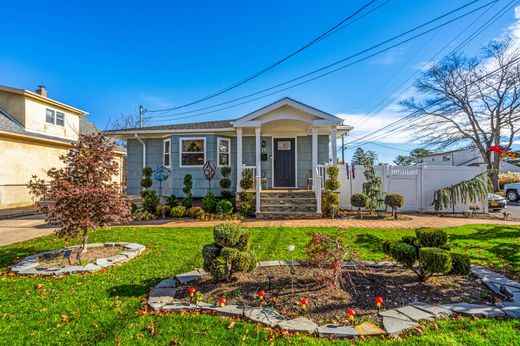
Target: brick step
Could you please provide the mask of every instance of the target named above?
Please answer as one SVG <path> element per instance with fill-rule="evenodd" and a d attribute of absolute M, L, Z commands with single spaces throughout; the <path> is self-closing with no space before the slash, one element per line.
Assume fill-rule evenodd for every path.
<path fill-rule="evenodd" d="M 319 219 L 323 216 L 321 212 L 300 212 L 296 211 L 276 212 L 262 212 L 256 212 L 256 218 L 259 219 Z"/>
<path fill-rule="evenodd" d="M 271 204 L 261 204 L 261 211 L 264 212 L 275 212 L 273 213 L 280 212 L 292 211 L 309 212 L 315 212 L 317 208 L 316 204 L 313 205 L 309 204 L 300 204 L 302 205 L 294 204 L 281 205 Z"/>
<path fill-rule="evenodd" d="M 306 197 L 288 198 L 268 197 L 262 198 L 261 196 L 261 203 L 263 204 L 280 205 L 292 204 L 305 205 L 309 205 L 316 204 L 316 198 L 314 197 Z"/>

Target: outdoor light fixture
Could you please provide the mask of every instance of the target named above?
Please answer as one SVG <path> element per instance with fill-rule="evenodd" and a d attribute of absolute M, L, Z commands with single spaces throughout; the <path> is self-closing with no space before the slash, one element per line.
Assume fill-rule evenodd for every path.
<path fill-rule="evenodd" d="M 266 141 L 264 140 L 262 140 L 261 145 L 262 149 L 262 153 L 266 153 Z"/>

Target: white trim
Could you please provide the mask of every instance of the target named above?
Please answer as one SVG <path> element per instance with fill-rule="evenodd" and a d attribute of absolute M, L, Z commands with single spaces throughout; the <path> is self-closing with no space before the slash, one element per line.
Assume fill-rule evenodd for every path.
<path fill-rule="evenodd" d="M 231 144 L 231 139 L 229 138 L 221 137 L 217 137 L 217 167 L 231 166 L 231 157 L 232 153 Z M 223 140 L 221 141 L 227 141 L 228 143 L 228 153 L 227 153 L 229 156 L 228 161 L 228 165 L 221 165 L 220 162 L 220 148 L 219 141 Z"/>
<path fill-rule="evenodd" d="M 199 168 L 203 167 L 203 166 L 206 161 L 206 154 L 207 150 L 206 141 L 206 137 L 180 137 L 179 140 L 179 167 L 182 168 Z M 185 140 L 203 140 L 204 146 L 204 152 L 203 150 L 204 157 L 203 164 L 201 165 L 182 165 L 182 153 L 183 155 L 182 148 L 182 141 Z"/>
<path fill-rule="evenodd" d="M 139 137 L 137 133 L 135 133 L 135 137 L 142 145 L 143 149 L 142 154 L 143 168 L 147 167 L 146 166 L 146 143 Z"/>
<path fill-rule="evenodd" d="M 163 140 L 163 148 L 162 152 L 163 160 L 163 166 L 170 168 L 172 165 L 172 155 L 171 139 L 169 138 Z M 169 156 L 169 165 L 166 165 L 165 158 L 166 154 L 170 155 Z M 167 142 L 169 143 L 168 148 L 169 146 L 169 152 L 166 152 L 165 149 L 165 143 Z"/>
<path fill-rule="evenodd" d="M 185 134 L 194 133 L 198 134 L 202 133 L 209 134 L 217 132 L 235 132 L 236 129 L 232 127 L 228 128 L 223 128 L 201 129 L 172 129 L 152 130 L 140 129 L 136 130 L 122 131 L 118 131 L 116 130 L 112 131 L 108 130 L 103 132 L 104 134 L 113 136 L 124 135 L 130 135 L 138 133 L 142 135 L 151 134 Z"/>
<path fill-rule="evenodd" d="M 298 142 L 297 137 L 299 136 L 271 136 L 271 149 L 272 153 L 271 168 L 271 182 L 272 180 L 271 187 L 274 189 L 278 188 L 282 189 L 287 188 L 292 188 L 294 187 L 286 186 L 275 186 L 274 183 L 274 178 L 275 174 L 274 169 L 274 149 L 275 151 L 274 144 L 274 140 L 275 138 L 280 139 L 294 139 L 295 143 L 294 147 L 295 153 L 295 163 L 294 161 L 295 167 L 295 184 L 294 188 L 298 188 L 298 160 L 297 156 Z"/>
<path fill-rule="evenodd" d="M 240 186 L 240 182 L 242 178 L 242 174 L 243 148 L 243 136 L 242 138 L 243 133 L 242 128 L 237 128 L 236 130 L 236 134 L 237 156 L 237 180 L 236 184 L 237 192 L 241 192 L 242 190 Z"/>

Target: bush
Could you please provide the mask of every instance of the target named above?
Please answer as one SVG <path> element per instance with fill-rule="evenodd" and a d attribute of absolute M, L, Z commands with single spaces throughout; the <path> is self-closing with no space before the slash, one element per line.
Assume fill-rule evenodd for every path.
<path fill-rule="evenodd" d="M 382 249 L 385 254 L 390 255 L 391 255 L 390 250 L 390 246 L 398 241 L 392 240 L 385 240 L 382 245 Z"/>
<path fill-rule="evenodd" d="M 403 207 L 404 203 L 404 198 L 402 195 L 398 194 L 387 194 L 384 201 L 386 206 L 391 208 L 392 210 L 392 214 L 395 219 L 397 219 L 397 208 L 399 208 Z"/>
<path fill-rule="evenodd" d="M 499 174 L 499 186 L 501 190 L 502 190 L 505 184 L 514 183 L 520 182 L 520 172 L 502 172 L 500 173 Z"/>
<path fill-rule="evenodd" d="M 244 216 L 247 216 L 251 214 L 252 212 L 252 205 L 248 202 L 241 202 L 239 207 L 238 209 L 238 213 Z"/>
<path fill-rule="evenodd" d="M 240 195 L 240 201 L 245 202 L 251 202 L 253 199 L 253 193 L 249 192 L 241 192 Z"/>
<path fill-rule="evenodd" d="M 216 205 L 216 210 L 218 213 L 227 214 L 232 214 L 233 212 L 233 205 L 229 200 L 223 199 L 224 200 L 220 200 Z"/>
<path fill-rule="evenodd" d="M 136 204 L 132 202 L 131 205 L 131 214 L 134 214 L 138 209 L 137 205 Z"/>
<path fill-rule="evenodd" d="M 203 218 L 205 214 L 204 210 L 200 207 L 192 207 L 187 210 L 186 214 L 190 217 L 194 219 L 201 219 Z"/>
<path fill-rule="evenodd" d="M 328 192 L 330 193 L 325 193 L 323 196 L 322 211 L 324 215 L 330 215 L 332 218 L 336 214 L 339 209 L 339 194 L 332 192 Z"/>
<path fill-rule="evenodd" d="M 452 265 L 452 269 L 450 273 L 450 274 L 457 275 L 463 275 L 465 276 L 470 274 L 471 272 L 471 265 L 469 256 L 465 255 L 466 254 L 455 253 L 451 253 Z"/>
<path fill-rule="evenodd" d="M 154 215 L 145 210 L 139 211 L 138 209 L 133 215 L 134 220 L 139 221 L 147 221 L 152 220 L 154 219 Z"/>
<path fill-rule="evenodd" d="M 351 202 L 352 206 L 359 208 L 366 208 L 368 205 L 369 199 L 367 195 L 361 193 L 357 193 L 351 196 Z"/>
<path fill-rule="evenodd" d="M 403 236 L 401 239 L 401 241 L 405 243 L 413 246 L 417 246 L 417 238 L 414 236 Z"/>
<path fill-rule="evenodd" d="M 152 190 L 146 190 L 142 192 L 141 191 L 142 201 L 142 208 L 152 214 L 154 214 L 159 203 L 159 198 L 156 194 L 156 191 Z"/>
<path fill-rule="evenodd" d="M 219 182 L 220 187 L 225 190 L 229 189 L 231 185 L 231 180 L 229 179 L 221 179 Z"/>
<path fill-rule="evenodd" d="M 446 245 L 447 241 L 447 235 L 444 231 L 439 229 L 425 228 L 421 228 L 416 230 L 416 234 L 418 246 L 423 247 L 442 247 Z"/>
<path fill-rule="evenodd" d="M 252 171 L 249 169 L 247 169 L 242 171 L 242 178 L 240 182 L 240 187 L 244 190 L 248 190 L 253 188 L 254 184 L 254 179 L 252 175 Z"/>
<path fill-rule="evenodd" d="M 167 198 L 167 203 L 170 208 L 174 208 L 174 207 L 178 206 L 178 203 L 176 195 L 172 194 Z"/>
<path fill-rule="evenodd" d="M 187 209 L 191 208 L 193 204 L 193 198 L 190 196 L 188 196 L 182 199 L 182 206 L 183 206 Z"/>
<path fill-rule="evenodd" d="M 391 255 L 396 261 L 409 267 L 413 266 L 417 258 L 417 254 L 416 249 L 414 246 L 407 244 L 403 242 L 395 242 L 389 246 L 389 251 Z"/>
<path fill-rule="evenodd" d="M 426 279 L 435 273 L 446 274 L 450 272 L 452 268 L 452 258 L 449 252 L 440 248 L 430 247 L 419 248 L 419 261 L 421 269 L 423 276 L 423 280 Z"/>
<path fill-rule="evenodd" d="M 181 218 L 185 215 L 186 211 L 186 207 L 182 206 L 177 206 L 171 209 L 171 216 L 177 218 Z"/>
<path fill-rule="evenodd" d="M 202 209 L 207 213 L 214 213 L 216 209 L 216 206 L 217 202 L 214 194 L 210 191 L 209 190 L 202 200 Z"/>
<path fill-rule="evenodd" d="M 146 167 L 142 169 L 142 173 L 143 177 L 141 181 L 140 182 L 141 188 L 142 186 L 145 190 L 146 189 L 152 186 L 153 183 L 151 177 L 153 172 L 151 167 Z"/>
<path fill-rule="evenodd" d="M 182 201 L 182 205 L 187 209 L 191 208 L 192 206 L 193 200 L 191 191 L 192 189 L 192 175 L 187 173 L 184 177 L 183 182 L 183 189 L 184 197 Z"/>
<path fill-rule="evenodd" d="M 339 174 L 339 170 L 337 167 L 333 166 L 329 166 L 326 171 L 327 173 L 328 178 L 325 183 L 326 190 L 327 189 L 331 191 L 334 191 L 340 188 L 340 183 L 338 179 Z"/>
<path fill-rule="evenodd" d="M 170 215 L 171 211 L 171 210 L 170 206 L 166 205 L 158 205 L 156 208 L 156 215 L 161 216 L 163 219 Z"/>
<path fill-rule="evenodd" d="M 256 266 L 256 258 L 254 254 L 250 249 L 250 233 L 238 225 L 233 223 L 227 223 L 218 225 L 214 228 L 214 243 L 204 245 L 202 252 L 203 258 L 203 268 L 207 271 L 217 280 L 231 280 L 234 273 L 239 272 L 251 272 Z"/>
<path fill-rule="evenodd" d="M 153 171 L 151 167 L 144 167 L 142 170 L 142 175 L 146 177 L 150 177 L 153 173 Z"/>
<path fill-rule="evenodd" d="M 219 184 L 221 188 L 221 195 L 224 197 L 230 197 L 231 195 L 230 189 L 231 185 L 231 181 L 230 177 L 231 171 L 231 167 L 229 166 L 225 166 L 221 168 L 221 174 L 223 178 L 219 181 Z"/>

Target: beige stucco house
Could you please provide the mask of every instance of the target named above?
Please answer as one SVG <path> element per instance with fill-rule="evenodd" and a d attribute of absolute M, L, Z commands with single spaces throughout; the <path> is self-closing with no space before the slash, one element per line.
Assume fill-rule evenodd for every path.
<path fill-rule="evenodd" d="M 34 92 L 27 90 L 4 86 L 0 86 L 0 208 L 7 208 L 29 204 L 33 202 L 25 186 L 34 174 L 45 178 L 45 173 L 49 168 L 62 166 L 59 156 L 67 153 L 72 143 L 78 139 L 79 134 L 98 132 L 97 128 L 84 117 L 89 113 L 53 99 L 49 98 L 45 87 L 41 86 Z M 121 168 L 125 153 L 118 150 L 115 154 Z M 122 173 L 114 179 L 122 183 Z"/>

